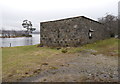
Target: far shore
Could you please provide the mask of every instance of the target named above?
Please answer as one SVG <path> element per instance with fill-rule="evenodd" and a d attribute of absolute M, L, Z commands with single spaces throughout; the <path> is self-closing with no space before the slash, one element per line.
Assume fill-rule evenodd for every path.
<path fill-rule="evenodd" d="M 26 36 L 0 36 L 0 38 L 12 38 L 23 37 L 32 37 L 32 35 L 28 35 Z"/>
<path fill-rule="evenodd" d="M 0 38 L 13 38 L 22 37 L 26 37 L 24 36 L 0 36 Z"/>

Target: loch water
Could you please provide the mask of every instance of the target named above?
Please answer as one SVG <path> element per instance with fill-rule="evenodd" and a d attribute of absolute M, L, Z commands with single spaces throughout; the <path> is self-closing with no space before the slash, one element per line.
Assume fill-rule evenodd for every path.
<path fill-rule="evenodd" d="M 10 47 L 18 46 L 22 46 L 31 45 L 40 44 L 40 34 L 32 34 L 32 37 L 24 37 L 10 38 L 0 38 L 0 47 L 9 47 L 12 46 Z"/>

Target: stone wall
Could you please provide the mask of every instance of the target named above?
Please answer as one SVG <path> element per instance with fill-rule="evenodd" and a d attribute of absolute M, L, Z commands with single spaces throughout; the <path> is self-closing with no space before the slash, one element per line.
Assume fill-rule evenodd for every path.
<path fill-rule="evenodd" d="M 94 42 L 98 40 L 103 40 L 101 39 L 109 38 L 109 33 L 108 35 L 107 28 L 104 26 L 105 25 L 91 19 L 87 18 L 83 16 L 81 16 L 77 17 L 70 18 L 59 20 L 46 22 L 42 22 L 40 26 L 40 31 L 41 39 L 40 37 L 41 44 L 45 45 L 46 46 L 58 47 L 60 46 L 64 47 L 69 46 L 79 46 L 85 44 Z"/>

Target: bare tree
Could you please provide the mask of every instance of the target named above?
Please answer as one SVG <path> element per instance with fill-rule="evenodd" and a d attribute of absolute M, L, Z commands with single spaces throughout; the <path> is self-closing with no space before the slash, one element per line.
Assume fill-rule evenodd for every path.
<path fill-rule="evenodd" d="M 118 35 L 118 17 L 110 14 L 108 14 L 104 17 L 100 18 L 98 18 L 98 21 L 105 24 L 109 33 L 111 36 L 112 37 L 116 35 Z"/>

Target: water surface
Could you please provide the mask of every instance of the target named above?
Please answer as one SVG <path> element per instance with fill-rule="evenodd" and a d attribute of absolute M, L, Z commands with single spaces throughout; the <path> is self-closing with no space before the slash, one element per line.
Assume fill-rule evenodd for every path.
<path fill-rule="evenodd" d="M 10 38 L 0 38 L 0 47 L 10 47 L 10 43 L 11 43 L 11 47 L 18 46 L 32 45 L 39 44 L 40 42 L 40 34 L 32 34 L 32 37 L 24 37 Z"/>

